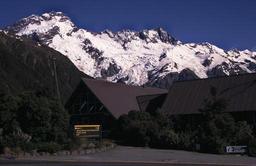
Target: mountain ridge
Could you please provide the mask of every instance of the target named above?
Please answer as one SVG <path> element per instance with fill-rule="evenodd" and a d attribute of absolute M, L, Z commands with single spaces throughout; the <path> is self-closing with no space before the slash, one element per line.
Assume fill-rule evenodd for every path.
<path fill-rule="evenodd" d="M 250 73 L 256 71 L 256 52 L 248 50 L 238 51 L 240 50 L 224 50 L 207 42 L 199 43 L 183 43 L 176 39 L 163 29 L 159 28 L 139 31 L 126 30 L 115 32 L 108 30 L 100 32 L 91 32 L 77 27 L 68 16 L 61 12 L 51 12 L 40 15 L 33 15 L 26 18 L 22 19 L 13 25 L 7 27 L 4 31 L 20 36 L 27 36 L 41 44 L 46 45 L 58 51 L 70 59 L 80 71 L 95 78 L 102 78 L 114 82 L 122 82 L 133 85 L 144 85 L 168 88 L 174 80 L 183 80 L 199 78 L 205 78 L 217 76 L 238 74 L 243 73 Z"/>

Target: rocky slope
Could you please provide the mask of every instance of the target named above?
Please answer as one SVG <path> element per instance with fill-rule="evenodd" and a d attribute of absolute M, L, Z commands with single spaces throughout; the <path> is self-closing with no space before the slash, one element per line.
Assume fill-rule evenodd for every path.
<path fill-rule="evenodd" d="M 56 65 L 56 70 L 60 92 L 61 99 L 64 103 L 71 94 L 79 82 L 81 77 L 86 77 L 86 75 L 79 71 L 69 59 L 58 52 L 46 46 L 41 46 L 37 43 L 30 40 L 32 39 L 23 38 L 17 39 L 17 37 L 8 35 L 4 32 L 0 32 L 0 93 L 4 91 L 15 94 L 30 90 L 37 91 L 41 93 L 45 93 L 53 97 L 57 97 L 56 88 L 54 65 L 54 60 Z"/>
<path fill-rule="evenodd" d="M 209 43 L 183 43 L 173 37 L 161 28 L 145 30 L 138 32 L 129 30 L 125 30 L 118 32 L 112 32 L 108 30 L 97 33 L 76 27 L 69 17 L 60 12 L 50 12 L 40 16 L 36 15 L 32 15 L 19 21 L 13 25 L 6 28 L 5 31 L 20 36 L 29 36 L 35 41 L 48 46 L 58 51 L 70 59 L 80 71 L 95 78 L 102 78 L 114 82 L 122 82 L 135 85 L 148 85 L 162 87 L 167 87 L 171 84 L 173 80 L 179 80 L 209 77 L 234 74 L 256 72 L 256 53 L 248 50 L 241 51 L 237 50 L 232 50 L 226 51 Z"/>

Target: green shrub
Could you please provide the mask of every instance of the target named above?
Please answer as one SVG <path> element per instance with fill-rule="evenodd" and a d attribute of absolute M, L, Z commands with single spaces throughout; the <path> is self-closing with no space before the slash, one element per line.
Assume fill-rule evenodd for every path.
<path fill-rule="evenodd" d="M 21 144 L 20 147 L 23 151 L 28 152 L 33 152 L 31 151 L 36 149 L 36 145 L 34 143 L 30 142 L 28 142 Z"/>
<path fill-rule="evenodd" d="M 248 153 L 251 157 L 252 156 L 256 157 L 256 139 L 254 138 L 250 140 L 248 144 Z"/>
<path fill-rule="evenodd" d="M 253 131 L 251 127 L 246 123 L 248 122 L 242 121 L 236 123 L 236 128 L 234 136 L 234 143 L 238 145 L 246 145 L 252 140 L 254 136 L 253 135 Z"/>
<path fill-rule="evenodd" d="M 161 148 L 167 149 L 172 148 L 177 148 L 180 140 L 178 134 L 176 134 L 173 130 L 169 129 L 165 129 L 165 130 L 161 131 L 160 130 L 159 137 L 158 143 L 159 143 L 158 147 Z"/>
<path fill-rule="evenodd" d="M 21 129 L 26 133 L 32 136 L 32 142 L 54 142 L 63 143 L 67 139 L 68 121 L 68 116 L 67 111 L 62 108 L 57 100 L 38 95 L 37 93 L 31 92 L 27 92 L 20 95 L 19 107 L 17 111 L 17 120 L 20 124 Z"/>
<path fill-rule="evenodd" d="M 0 145 L 0 153 L 1 155 L 4 151 L 4 146 L 1 140 Z"/>
<path fill-rule="evenodd" d="M 80 139 L 75 138 L 73 139 L 67 139 L 69 140 L 65 142 L 63 146 L 63 149 L 66 150 L 75 150 L 79 148 L 80 148 L 81 144 L 82 144 L 80 140 Z"/>
<path fill-rule="evenodd" d="M 61 150 L 62 148 L 60 145 L 54 142 L 50 142 L 48 143 L 38 143 L 37 146 L 37 152 L 47 152 L 52 154 L 57 152 Z"/>
<path fill-rule="evenodd" d="M 118 137 L 117 138 L 122 140 L 124 144 L 136 146 L 149 146 L 150 143 L 154 133 L 158 132 L 157 126 L 155 122 L 152 118 L 149 113 L 145 112 L 134 111 L 130 111 L 128 115 L 124 115 L 119 118 L 118 121 L 118 128 L 115 132 L 119 134 L 114 134 Z"/>
<path fill-rule="evenodd" d="M 67 111 L 60 105 L 59 101 L 55 99 L 45 95 L 43 93 L 34 92 L 25 92 L 15 97 L 9 94 L 0 93 L 0 147 L 9 147 L 14 149 L 19 147 L 25 151 L 30 151 L 36 148 L 35 144 L 42 142 L 55 142 L 59 144 L 64 144 L 68 138 L 67 134 L 68 130 L 69 119 Z M 45 144 L 39 146 L 40 149 L 47 149 Z M 58 150 L 59 148 L 52 143 L 49 143 Z"/>

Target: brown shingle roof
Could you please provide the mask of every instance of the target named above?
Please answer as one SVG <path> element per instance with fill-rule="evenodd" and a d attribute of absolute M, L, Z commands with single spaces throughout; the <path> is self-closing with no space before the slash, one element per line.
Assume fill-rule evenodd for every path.
<path fill-rule="evenodd" d="M 101 80 L 83 78 L 82 80 L 86 85 L 110 112 L 117 118 L 121 115 L 123 114 L 127 114 L 129 111 L 134 110 L 139 110 L 139 107 L 136 98 L 138 96 L 146 95 L 159 94 L 167 93 L 167 90 L 163 89 L 155 88 L 145 88 L 137 86 L 131 86 L 123 84 L 117 83 L 113 83 Z"/>
<path fill-rule="evenodd" d="M 173 85 L 170 89 L 167 96 L 162 108 L 164 111 L 168 111 L 174 114 L 190 114 L 199 113 L 198 109 L 202 108 L 204 100 L 211 97 L 210 91 L 211 87 L 216 88 L 217 92 L 217 97 L 224 98 L 228 103 L 227 112 L 242 111 L 256 111 L 256 73 L 252 74 L 245 74 L 234 76 L 230 76 L 214 78 L 205 79 L 188 81 L 176 82 Z"/>

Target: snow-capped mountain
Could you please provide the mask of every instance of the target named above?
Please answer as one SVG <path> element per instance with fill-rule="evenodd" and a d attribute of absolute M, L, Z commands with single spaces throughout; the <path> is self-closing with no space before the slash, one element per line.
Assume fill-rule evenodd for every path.
<path fill-rule="evenodd" d="M 141 85 L 152 85 L 162 87 L 168 87 L 173 80 L 177 80 L 209 77 L 223 75 L 256 72 L 256 53 L 248 50 L 241 51 L 235 50 L 226 51 L 209 43 L 183 43 L 173 37 L 161 28 L 145 30 L 138 32 L 127 30 L 116 32 L 112 32 L 108 30 L 98 33 L 92 32 L 76 27 L 69 17 L 60 12 L 50 12 L 40 16 L 32 15 L 19 21 L 15 24 L 4 29 L 9 33 L 13 33 L 19 36 L 28 36 L 41 44 L 47 45 L 52 48 L 58 51 L 69 58 L 75 65 L 80 70 L 86 74 L 96 78 L 102 78 L 114 82 L 124 82 L 128 84 Z"/>

